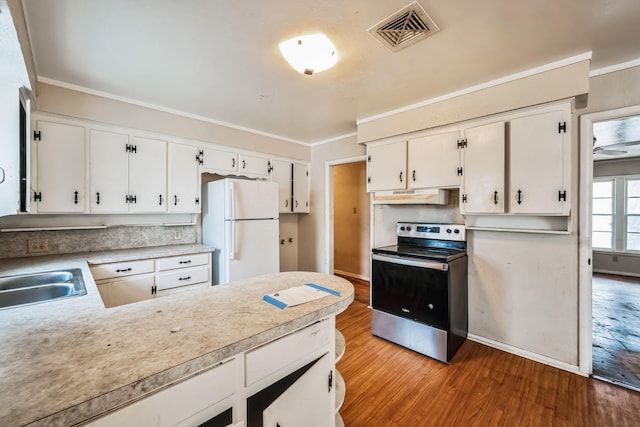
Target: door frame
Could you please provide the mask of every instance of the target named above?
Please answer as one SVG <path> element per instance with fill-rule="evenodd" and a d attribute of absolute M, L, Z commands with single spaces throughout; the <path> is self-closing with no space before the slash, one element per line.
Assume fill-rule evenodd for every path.
<path fill-rule="evenodd" d="M 361 162 L 366 162 L 366 155 L 361 155 L 352 157 L 325 162 L 325 245 L 325 270 L 327 274 L 334 274 L 334 192 L 333 167 L 338 165 Z"/>
<path fill-rule="evenodd" d="M 593 123 L 607 120 L 636 115 L 640 115 L 640 105 L 586 114 L 579 117 L 580 125 L 579 154 L 579 230 L 578 234 L 579 252 L 579 269 L 578 273 L 579 285 L 579 372 L 585 375 L 591 375 L 593 370 L 592 361 L 592 243 L 591 235 L 592 217 L 593 148 Z"/>

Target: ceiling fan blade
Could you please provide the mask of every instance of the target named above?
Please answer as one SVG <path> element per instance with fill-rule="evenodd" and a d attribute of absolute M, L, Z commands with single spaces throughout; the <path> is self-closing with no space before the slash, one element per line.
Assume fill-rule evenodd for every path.
<path fill-rule="evenodd" d="M 612 144 L 604 145 L 594 148 L 609 149 L 615 149 L 635 146 L 640 145 L 640 141 L 631 141 L 629 142 L 614 143 Z"/>
<path fill-rule="evenodd" d="M 594 154 L 611 155 L 613 156 L 618 155 L 626 154 L 627 152 L 628 151 L 618 150 L 603 149 L 605 148 L 600 149 L 596 148 L 595 150 L 594 148 Z"/>

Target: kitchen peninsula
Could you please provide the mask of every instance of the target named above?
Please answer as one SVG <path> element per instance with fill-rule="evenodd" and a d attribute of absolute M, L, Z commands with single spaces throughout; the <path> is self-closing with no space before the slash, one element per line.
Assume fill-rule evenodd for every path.
<path fill-rule="evenodd" d="M 202 417 L 206 409 L 227 407 L 235 425 L 247 418 L 246 403 L 247 399 L 297 370 L 329 354 L 327 365 L 329 377 L 334 373 L 335 315 L 345 309 L 354 299 L 353 286 L 346 280 L 326 274 L 303 272 L 278 273 L 217 286 L 194 289 L 160 298 L 109 308 L 104 307 L 87 263 L 91 256 L 44 257 L 19 260 L 4 260 L 0 268 L 0 276 L 22 274 L 59 268 L 81 268 L 88 294 L 58 301 L 0 310 L 0 402 L 0 425 L 14 426 L 31 425 L 117 425 L 106 421 L 112 416 L 136 416 L 135 411 L 127 413 L 128 408 L 146 404 L 145 417 L 154 398 L 179 387 L 184 397 L 193 392 L 184 387 L 194 383 L 196 396 L 220 396 L 220 400 L 205 403 L 198 411 Z M 341 296 L 330 295 L 301 305 L 280 309 L 262 300 L 263 295 L 312 282 L 337 291 Z M 154 419 L 159 425 L 204 422 L 190 414 L 183 414 L 177 422 L 164 420 L 160 406 Z M 206 389 L 199 379 L 216 372 L 226 372 L 227 382 L 216 380 Z M 325 377 L 323 387 L 329 411 L 335 391 L 327 390 Z M 178 410 L 188 410 L 189 401 Z M 223 382 L 229 389 L 220 391 Z M 273 352 L 282 357 L 274 360 Z"/>

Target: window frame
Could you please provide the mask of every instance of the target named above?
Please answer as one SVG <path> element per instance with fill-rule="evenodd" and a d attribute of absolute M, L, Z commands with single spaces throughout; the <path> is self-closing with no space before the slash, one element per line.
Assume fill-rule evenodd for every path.
<path fill-rule="evenodd" d="M 628 233 L 640 234 L 640 232 L 628 232 L 628 220 L 629 216 L 640 217 L 640 214 L 628 214 L 628 181 L 640 181 L 640 175 L 630 175 L 608 176 L 594 177 L 592 183 L 609 181 L 612 182 L 612 237 L 611 248 L 594 246 L 592 238 L 592 247 L 593 251 L 601 253 L 632 254 L 639 255 L 640 250 L 627 249 Z M 593 202 L 596 198 L 592 193 L 592 213 L 591 211 L 592 221 L 591 232 L 593 237 L 593 231 L 594 224 L 593 217 L 606 214 L 594 214 L 593 209 Z"/>

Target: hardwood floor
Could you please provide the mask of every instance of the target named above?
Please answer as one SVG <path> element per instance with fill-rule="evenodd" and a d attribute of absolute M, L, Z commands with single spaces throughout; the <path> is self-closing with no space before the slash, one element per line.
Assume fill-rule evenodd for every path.
<path fill-rule="evenodd" d="M 368 283 L 354 283 L 356 290 L 356 299 L 347 310 L 337 317 L 337 328 L 346 336 L 346 353 L 336 366 L 346 381 L 346 398 L 340 412 L 346 427 L 482 426 L 640 426 L 640 393 L 557 369 L 467 340 L 449 366 L 371 335 L 370 330 L 370 311 L 358 295 L 368 294 Z"/>
<path fill-rule="evenodd" d="M 593 353 L 593 375 L 617 383 L 640 390 L 640 279 L 628 277 L 602 274 L 594 274 L 592 283 Z"/>

